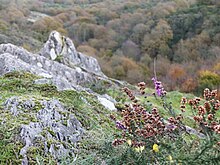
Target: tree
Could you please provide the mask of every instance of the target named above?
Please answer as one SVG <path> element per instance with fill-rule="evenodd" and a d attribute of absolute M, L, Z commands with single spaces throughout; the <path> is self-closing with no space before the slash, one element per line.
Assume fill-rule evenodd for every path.
<path fill-rule="evenodd" d="M 153 58 L 157 57 L 158 54 L 160 54 L 165 57 L 169 55 L 170 51 L 170 49 L 168 45 L 168 43 L 173 37 L 173 33 L 170 26 L 169 25 L 165 20 L 160 19 L 156 26 L 155 27 L 151 32 L 150 34 L 145 34 L 143 44 L 142 42 L 144 50 Z"/>
<path fill-rule="evenodd" d="M 6 9 L 3 15 L 3 19 L 8 22 L 13 23 L 18 23 L 24 20 L 25 17 L 23 12 L 19 9 L 17 7 L 15 4 L 10 4 Z"/>
<path fill-rule="evenodd" d="M 141 66 L 130 59 L 126 57 L 122 56 L 114 56 L 110 58 L 108 58 L 108 62 L 104 63 L 101 60 L 101 65 L 103 69 L 104 73 L 108 74 L 107 75 L 107 76 L 122 80 L 125 80 L 131 83 L 136 83 L 142 80 L 142 81 L 146 79 L 146 74 L 144 74 Z"/>
<path fill-rule="evenodd" d="M 212 89 L 217 88 L 219 88 L 220 82 L 220 75 L 215 73 L 211 71 L 205 70 L 203 70 L 199 72 L 199 90 L 204 90 L 206 88 Z"/>
<path fill-rule="evenodd" d="M 195 79 L 191 78 L 187 78 L 183 83 L 180 89 L 182 92 L 186 92 L 190 93 L 191 91 L 191 94 L 194 90 L 195 92 L 195 90 L 198 86 L 197 81 Z"/>
<path fill-rule="evenodd" d="M 152 8 L 152 13 L 154 17 L 159 18 L 164 18 L 170 14 L 176 11 L 177 6 L 175 2 L 171 2 L 169 1 L 167 2 L 161 3 L 157 3 L 157 5 L 156 6 Z"/>
<path fill-rule="evenodd" d="M 141 45 L 142 41 L 143 41 L 144 35 L 147 31 L 150 31 L 150 28 L 146 25 L 142 23 L 138 23 L 140 24 L 135 25 L 133 29 L 132 30 L 131 40 L 136 43 L 136 44 Z"/>
<path fill-rule="evenodd" d="M 7 24 L 8 23 L 3 20 L 0 20 L 0 30 L 1 32 L 5 32 L 9 27 L 9 25 Z"/>
<path fill-rule="evenodd" d="M 180 62 L 195 61 L 201 61 L 202 59 L 206 59 L 211 57 L 212 53 L 211 55 L 209 52 L 211 41 L 210 37 L 208 33 L 204 31 L 201 34 L 197 35 L 193 38 L 185 40 L 180 40 L 180 41 L 177 45 L 177 47 L 175 51 L 174 52 L 173 60 L 176 62 Z"/>
<path fill-rule="evenodd" d="M 118 14 L 116 12 L 112 11 L 107 8 L 93 8 L 89 10 L 95 17 L 98 25 L 104 25 L 109 21 L 114 19 L 118 17 Z"/>
<path fill-rule="evenodd" d="M 212 5 L 219 4 L 219 1 L 217 0 L 197 0 L 199 4 L 206 5 Z"/>
<path fill-rule="evenodd" d="M 61 23 L 62 22 L 60 22 L 52 17 L 45 17 L 41 19 L 33 23 L 35 24 L 32 25 L 32 29 L 43 34 L 44 34 L 53 30 L 55 30 L 59 28 L 62 28 L 63 27 Z"/>
<path fill-rule="evenodd" d="M 174 64 L 172 65 L 171 65 L 169 70 L 168 73 L 168 74 L 170 81 L 171 90 L 173 90 L 177 88 L 178 90 L 182 85 L 183 83 L 186 78 L 186 73 L 184 69 L 184 68 L 179 65 Z"/>
<path fill-rule="evenodd" d="M 89 39 L 94 38 L 94 25 L 89 23 L 81 22 L 83 23 L 78 23 L 72 24 L 72 26 L 68 29 L 69 35 L 70 37 L 79 43 L 83 43 L 88 41 Z"/>
<path fill-rule="evenodd" d="M 135 43 L 130 40 L 125 41 L 122 45 L 122 51 L 125 56 L 133 59 L 136 61 L 139 61 L 140 59 L 140 48 Z"/>
<path fill-rule="evenodd" d="M 52 17 L 45 17 L 41 19 L 33 23 L 35 24 L 32 25 L 32 29 L 37 32 L 40 33 L 39 40 L 42 40 L 40 41 L 44 42 L 46 41 L 48 36 L 51 31 L 56 30 L 62 34 L 64 35 L 67 34 L 67 31 L 64 29 L 62 24 L 57 20 Z"/>
<path fill-rule="evenodd" d="M 91 47 L 87 45 L 81 45 L 77 47 L 77 51 L 78 51 L 90 56 L 96 57 L 97 53 L 97 50 L 92 47 Z"/>

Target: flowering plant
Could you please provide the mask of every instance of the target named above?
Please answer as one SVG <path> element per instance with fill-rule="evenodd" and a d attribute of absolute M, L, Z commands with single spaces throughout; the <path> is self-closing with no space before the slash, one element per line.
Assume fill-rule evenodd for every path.
<path fill-rule="evenodd" d="M 163 87 L 161 82 L 154 78 L 153 79 L 156 91 L 153 95 L 162 99 L 162 107 L 170 113 L 170 117 L 166 118 L 160 114 L 157 107 L 151 107 L 143 105 L 139 99 L 134 94 L 131 90 L 126 87 L 122 90 L 129 96 L 130 102 L 125 104 L 125 108 L 121 112 L 122 120 L 118 120 L 111 114 L 111 118 L 116 124 L 117 129 L 121 131 L 121 135 L 112 142 L 113 147 L 127 143 L 128 147 L 134 151 L 142 154 L 144 161 L 148 163 L 160 163 L 168 161 L 183 162 L 192 163 L 201 161 L 201 160 L 206 152 L 206 156 L 211 161 L 210 154 L 212 157 L 220 156 L 219 140 L 220 126 L 216 114 L 220 106 L 220 102 L 216 98 L 216 92 L 205 89 L 204 94 L 205 101 L 204 106 L 200 105 L 202 99 L 198 98 L 187 101 L 187 98 L 182 98 L 180 104 L 180 108 L 183 114 L 188 104 L 192 107 L 192 110 L 196 110 L 194 118 L 197 125 L 196 129 L 187 126 L 183 124 L 184 116 L 182 113 L 177 115 L 170 104 L 166 103 L 166 92 Z M 142 82 L 137 85 L 141 95 L 146 95 L 145 92 L 146 84 Z"/>

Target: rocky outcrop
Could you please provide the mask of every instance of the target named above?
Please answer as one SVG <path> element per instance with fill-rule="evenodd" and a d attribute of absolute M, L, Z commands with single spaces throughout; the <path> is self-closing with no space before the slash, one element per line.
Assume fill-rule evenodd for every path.
<path fill-rule="evenodd" d="M 102 72 L 100 67 L 96 59 L 92 57 L 87 56 L 79 52 L 77 52 L 73 43 L 70 39 L 64 36 L 61 36 L 58 32 L 54 31 L 50 33 L 50 35 L 48 40 L 40 52 L 40 55 L 44 56 L 52 60 L 58 60 L 65 65 L 66 65 L 72 68 L 73 67 L 77 66 L 87 71 L 88 72 L 96 74 L 96 75 L 105 76 Z"/>
<path fill-rule="evenodd" d="M 86 84 L 90 83 L 94 83 L 101 80 L 109 81 L 107 77 L 103 74 L 98 64 L 97 60 L 91 57 L 85 55 L 76 51 L 75 47 L 70 39 L 60 35 L 58 32 L 54 31 L 50 34 L 49 40 L 48 40 L 39 54 L 35 54 L 31 53 L 20 47 L 10 44 L 0 44 L 0 76 L 8 72 L 15 70 L 21 70 L 30 72 L 51 80 L 53 84 L 57 86 L 59 90 L 68 89 L 73 89 L 80 90 Z"/>
<path fill-rule="evenodd" d="M 49 83 L 55 85 L 59 90 L 72 89 L 79 91 L 84 90 L 91 92 L 97 96 L 99 101 L 107 108 L 111 110 L 115 110 L 114 102 L 103 96 L 100 96 L 87 88 L 88 84 L 97 84 L 98 81 L 103 81 L 107 82 L 111 84 L 118 84 L 122 83 L 116 80 L 112 81 L 102 73 L 101 69 L 96 59 L 92 57 L 87 56 L 79 52 L 77 52 L 73 43 L 68 37 L 62 36 L 58 32 L 54 31 L 50 34 L 48 41 L 44 45 L 39 54 L 34 54 L 20 47 L 18 47 L 12 44 L 0 44 L 0 75 L 13 71 L 26 71 L 43 77 L 35 81 L 35 83 L 40 84 Z"/>
<path fill-rule="evenodd" d="M 50 101 L 42 100 L 40 103 L 33 99 L 23 100 L 18 97 L 13 97 L 8 99 L 5 103 L 5 110 L 10 111 L 12 115 L 17 116 L 21 115 L 29 117 L 29 119 L 31 115 L 32 120 L 35 120 L 35 122 L 30 122 L 29 124 L 21 126 L 20 137 L 25 146 L 20 150 L 20 154 L 23 156 L 23 160 L 22 165 L 28 165 L 27 153 L 29 149 L 35 147 L 39 147 L 39 144 L 44 149 L 44 153 L 52 155 L 57 162 L 64 158 L 68 161 L 68 157 L 73 157 L 77 150 L 76 143 L 80 140 L 82 136 L 84 131 L 80 122 L 67 110 L 63 106 L 59 101 L 55 100 L 48 100 Z M 41 107 L 40 109 L 36 109 L 36 107 Z"/>

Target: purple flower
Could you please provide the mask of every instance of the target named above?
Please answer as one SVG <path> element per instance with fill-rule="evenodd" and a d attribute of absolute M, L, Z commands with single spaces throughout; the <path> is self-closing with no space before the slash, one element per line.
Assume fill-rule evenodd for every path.
<path fill-rule="evenodd" d="M 116 121 L 116 126 L 117 128 L 122 130 L 126 129 L 126 128 L 120 121 Z"/>
<path fill-rule="evenodd" d="M 166 127 L 166 129 L 170 130 L 174 130 L 178 127 L 172 124 L 167 124 Z"/>
<path fill-rule="evenodd" d="M 155 88 L 156 91 L 158 96 L 163 96 L 167 93 L 166 92 L 163 87 L 161 82 L 159 81 L 157 81 L 157 79 L 153 77 L 152 80 L 154 82 Z"/>

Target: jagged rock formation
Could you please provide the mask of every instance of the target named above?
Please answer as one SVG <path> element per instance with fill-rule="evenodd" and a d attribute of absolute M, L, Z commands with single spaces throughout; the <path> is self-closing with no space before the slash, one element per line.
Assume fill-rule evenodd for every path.
<path fill-rule="evenodd" d="M 50 34 L 49 40 L 48 40 L 39 54 L 34 54 L 29 52 L 24 49 L 11 44 L 0 44 L 0 76 L 8 72 L 15 70 L 21 70 L 30 72 L 51 80 L 53 84 L 57 86 L 59 90 L 68 89 L 73 89 L 80 90 L 83 85 L 90 83 L 94 83 L 101 80 L 109 81 L 107 77 L 103 74 L 98 64 L 97 60 L 92 57 L 87 56 L 81 53 L 77 52 L 71 40 L 70 39 L 60 35 L 58 32 L 54 31 Z"/>
<path fill-rule="evenodd" d="M 62 36 L 57 32 L 53 31 L 50 35 L 48 40 L 44 46 L 38 54 L 33 54 L 22 48 L 11 44 L 0 44 L 0 75 L 7 73 L 14 70 L 18 71 L 20 70 L 29 72 L 44 77 L 34 82 L 39 84 L 46 83 L 51 83 L 55 85 L 59 90 L 71 89 L 80 90 L 90 90 L 83 87 L 87 84 L 94 84 L 99 81 L 106 81 L 112 84 L 115 84 L 105 76 L 102 71 L 96 59 L 92 57 L 87 56 L 79 52 L 77 52 L 73 43 L 68 37 Z M 112 110 L 115 109 L 113 103 L 110 103 L 108 98 L 101 96 L 99 96 L 102 104 Z M 115 82 L 120 83 L 120 82 L 115 80 Z"/>
<path fill-rule="evenodd" d="M 67 110 L 63 106 L 59 101 L 55 100 L 51 100 L 49 101 L 43 100 L 39 103 L 36 103 L 34 99 L 23 100 L 18 97 L 13 97 L 8 99 L 5 103 L 5 110 L 11 112 L 11 114 L 15 116 L 22 115 L 30 116 L 36 120 L 36 122 L 31 122 L 28 124 L 21 126 L 20 137 L 24 144 L 24 147 L 20 151 L 20 153 L 23 157 L 22 165 L 28 165 L 27 153 L 30 147 L 39 147 L 39 144 L 44 150 L 44 154 L 51 154 L 54 158 L 54 159 L 58 161 L 65 157 L 68 162 L 68 156 L 74 157 L 74 153 L 76 153 L 76 143 L 80 140 L 82 136 L 84 131 L 80 122 Z M 38 110 L 36 110 L 36 107 L 42 107 Z"/>
<path fill-rule="evenodd" d="M 82 68 L 88 72 L 95 73 L 93 74 L 99 75 L 105 77 L 105 76 L 102 72 L 100 67 L 96 59 L 92 57 L 87 56 L 81 53 L 76 51 L 75 47 L 70 39 L 64 36 L 61 36 L 58 32 L 54 31 L 50 33 L 50 35 L 48 40 L 41 51 L 40 50 L 40 55 L 44 56 L 52 60 L 58 60 L 62 63 L 72 68 L 76 67 L 77 66 L 81 68 Z"/>

